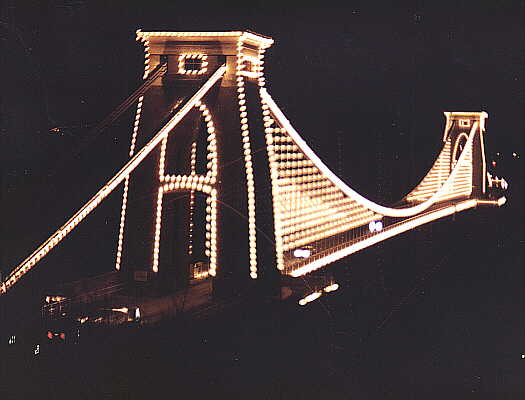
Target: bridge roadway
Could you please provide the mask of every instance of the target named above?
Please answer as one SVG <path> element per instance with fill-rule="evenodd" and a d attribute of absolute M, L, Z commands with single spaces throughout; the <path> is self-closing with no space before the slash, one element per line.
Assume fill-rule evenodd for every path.
<path fill-rule="evenodd" d="M 294 277 L 301 276 L 318 269 L 330 263 L 370 246 L 419 226 L 469 208 L 477 206 L 478 200 L 474 199 L 454 199 L 437 203 L 431 206 L 424 212 L 415 216 L 398 221 L 393 217 L 383 217 L 383 229 L 379 232 L 370 233 L 365 225 L 365 232 L 353 239 L 340 240 L 344 233 L 328 238 L 333 243 L 341 242 L 316 253 L 306 259 L 301 259 L 287 269 L 287 273 Z M 363 226 L 358 228 L 363 230 Z"/>
<path fill-rule="evenodd" d="M 93 288 L 89 291 L 82 291 L 66 299 L 61 302 L 61 310 L 67 313 L 68 319 L 79 320 L 88 316 L 92 320 L 103 314 L 102 310 L 106 310 L 127 308 L 130 316 L 137 307 L 140 311 L 140 320 L 144 323 L 155 323 L 165 319 L 170 319 L 184 314 L 192 318 L 200 318 L 234 306 L 246 300 L 241 296 L 234 296 L 229 299 L 217 299 L 212 296 L 212 279 L 191 282 L 187 288 L 168 295 L 158 296 L 147 295 L 147 290 L 129 290 L 118 275 L 118 271 L 101 277 L 95 285 L 100 288 Z M 315 290 L 321 289 L 326 282 L 325 277 L 321 274 L 314 273 L 309 275 L 307 281 L 300 278 L 285 277 L 282 281 L 281 298 L 276 300 L 286 300 L 295 302 Z M 465 199 L 451 200 L 434 205 L 424 213 L 416 218 L 449 208 L 466 201 Z M 353 240 L 334 247 L 328 250 L 332 253 L 359 243 L 378 234 L 367 233 Z M 409 223 L 412 217 L 385 227 L 383 232 L 405 223 Z M 313 254 L 312 258 L 327 256 L 324 254 Z M 67 290 L 54 289 L 67 296 Z M 122 322 L 128 319 L 124 318 Z"/>

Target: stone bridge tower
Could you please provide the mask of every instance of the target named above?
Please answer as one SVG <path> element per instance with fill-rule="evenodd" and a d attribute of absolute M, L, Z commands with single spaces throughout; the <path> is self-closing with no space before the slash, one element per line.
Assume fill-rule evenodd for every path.
<path fill-rule="evenodd" d="M 143 146 L 199 87 L 223 64 L 228 68 L 222 79 L 146 159 L 125 182 L 115 268 L 134 272 L 139 279 L 157 279 L 166 292 L 183 288 L 192 280 L 209 275 L 213 276 L 215 295 L 230 294 L 260 287 L 267 291 L 269 286 L 277 290 L 278 271 L 275 266 L 275 248 L 268 158 L 265 147 L 263 111 L 258 90 L 264 86 L 263 61 L 265 51 L 274 42 L 270 38 L 250 32 L 137 32 L 137 37 L 145 46 L 145 78 L 157 65 L 167 63 L 167 72 L 153 84 L 139 101 L 131 137 L 130 155 Z"/>

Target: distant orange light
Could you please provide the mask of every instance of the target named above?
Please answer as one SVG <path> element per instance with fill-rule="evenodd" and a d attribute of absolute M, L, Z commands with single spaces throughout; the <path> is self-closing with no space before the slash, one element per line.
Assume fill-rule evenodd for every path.
<path fill-rule="evenodd" d="M 496 161 L 492 161 L 492 165 L 495 166 L 496 166 L 497 162 L 496 164 Z"/>

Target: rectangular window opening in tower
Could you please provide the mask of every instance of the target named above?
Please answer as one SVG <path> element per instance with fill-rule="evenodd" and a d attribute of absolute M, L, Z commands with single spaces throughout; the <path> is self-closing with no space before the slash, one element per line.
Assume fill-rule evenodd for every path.
<path fill-rule="evenodd" d="M 207 72 L 207 67 L 208 63 L 207 59 L 207 55 L 203 54 L 181 54 L 178 59 L 178 73 L 188 75 L 199 75 L 203 74 Z"/>
<path fill-rule="evenodd" d="M 459 122 L 459 126 L 462 127 L 470 127 L 470 120 L 468 119 L 460 119 Z"/>
<path fill-rule="evenodd" d="M 188 58 L 186 59 L 185 60 L 184 69 L 188 71 L 197 71 L 201 69 L 202 67 L 202 59 Z"/>

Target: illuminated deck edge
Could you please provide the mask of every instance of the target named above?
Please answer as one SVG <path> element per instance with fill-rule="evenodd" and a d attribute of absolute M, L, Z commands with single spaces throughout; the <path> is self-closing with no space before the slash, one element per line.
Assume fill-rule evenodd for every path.
<path fill-rule="evenodd" d="M 450 215 L 481 205 L 485 205 L 502 206 L 506 201 L 506 197 L 502 197 L 497 200 L 484 200 L 472 199 L 434 211 L 426 213 L 420 216 L 414 217 L 392 226 L 370 237 L 358 242 L 345 247 L 322 258 L 313 261 L 289 273 L 290 276 L 295 277 L 302 276 L 349 255 L 357 252 L 382 241 L 415 228 L 419 226 Z"/>

